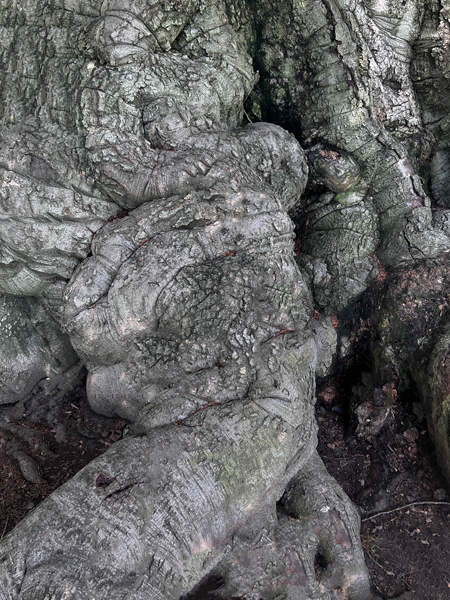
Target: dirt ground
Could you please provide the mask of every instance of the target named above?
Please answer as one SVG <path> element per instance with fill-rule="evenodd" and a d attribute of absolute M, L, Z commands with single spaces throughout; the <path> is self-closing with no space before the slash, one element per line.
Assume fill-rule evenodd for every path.
<path fill-rule="evenodd" d="M 377 435 L 360 436 L 356 433 L 354 415 L 348 406 L 345 388 L 338 379 L 332 379 L 318 388 L 316 413 L 319 426 L 319 451 L 328 469 L 362 512 L 362 540 L 375 591 L 383 598 L 393 598 L 405 592 L 401 600 L 442 600 L 450 598 L 450 497 L 446 491 L 446 485 L 436 465 L 434 452 L 418 405 L 407 406 L 393 403 L 384 427 Z M 5 421 L 5 409 L 0 411 L 0 538 L 7 534 L 24 516 L 55 489 L 121 437 L 127 425 L 123 420 L 102 417 L 90 410 L 82 382 L 76 388 L 62 396 L 48 397 L 38 393 L 26 403 L 22 417 L 12 422 Z M 207 582 L 189 596 L 191 600 L 210 599 L 209 591 L 218 587 L 220 582 Z"/>
<path fill-rule="evenodd" d="M 339 482 L 349 496 L 362 511 L 361 537 L 374 589 L 383 598 L 393 598 L 407 592 L 401 600 L 442 600 L 450 598 L 450 504 L 445 482 L 437 466 L 433 447 L 427 432 L 425 422 L 416 406 L 417 417 L 412 407 L 393 403 L 387 423 L 379 433 L 365 437 L 356 434 L 353 413 L 347 411 L 337 380 L 332 380 L 318 390 L 316 413 L 319 425 L 319 452 L 328 470 Z"/>
<path fill-rule="evenodd" d="M 79 385 L 61 397 L 58 393 L 50 397 L 40 393 L 35 394 L 25 405 L 21 419 L 10 420 L 7 407 L 0 407 L 0 538 L 7 534 L 27 513 L 94 458 L 99 455 L 122 436 L 126 423 L 118 418 L 108 418 L 97 414 L 90 409 L 84 388 L 84 381 L 80 381 Z"/>

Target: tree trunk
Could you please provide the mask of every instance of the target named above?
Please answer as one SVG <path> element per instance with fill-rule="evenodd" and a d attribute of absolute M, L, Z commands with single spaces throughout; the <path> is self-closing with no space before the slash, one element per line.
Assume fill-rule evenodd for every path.
<path fill-rule="evenodd" d="M 0 142 L 0 290 L 1 374 L 0 403 L 21 406 L 35 386 L 68 386 L 79 358 L 88 370 L 87 392 L 91 406 L 101 414 L 122 416 L 132 422 L 129 435 L 87 466 L 37 508 L 0 543 L 0 600 L 178 599 L 209 573 L 225 573 L 224 593 L 249 599 L 373 599 L 359 539 L 359 514 L 317 457 L 314 413 L 315 373 L 328 374 L 337 343 L 328 317 L 351 310 L 356 299 L 386 272 L 443 265 L 450 246 L 447 191 L 449 174 L 447 109 L 448 3 L 417 0 L 290 0 L 281 3 L 270 0 L 105 0 L 0 0 L 1 49 Z M 446 366 L 439 379 L 416 376 L 441 456 L 448 458 Z M 448 346 L 446 329 L 434 343 L 425 326 L 422 359 L 434 366 L 444 364 Z M 403 366 L 412 343 L 391 354 L 389 365 Z M 369 318 L 377 328 L 386 306 L 373 301 Z M 313 569 L 317 555 L 323 556 L 328 567 L 319 583 Z M 447 288 L 435 280 L 436 300 Z M 448 309 L 442 301 L 437 324 Z"/>

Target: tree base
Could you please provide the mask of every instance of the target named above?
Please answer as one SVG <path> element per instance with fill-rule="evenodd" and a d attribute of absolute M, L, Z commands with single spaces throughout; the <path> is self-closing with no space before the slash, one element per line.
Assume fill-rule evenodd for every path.
<path fill-rule="evenodd" d="M 369 577 L 360 542 L 360 514 L 337 482 L 327 472 L 318 454 L 314 453 L 309 462 L 289 485 L 278 507 L 272 505 L 233 540 L 234 548 L 211 574 L 226 583 L 212 595 L 219 598 L 243 598 L 247 600 L 372 600 L 377 597 L 371 592 Z"/>

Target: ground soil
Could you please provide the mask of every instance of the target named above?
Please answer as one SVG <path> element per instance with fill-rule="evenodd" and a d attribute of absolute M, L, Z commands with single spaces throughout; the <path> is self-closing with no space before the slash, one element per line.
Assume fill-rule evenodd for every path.
<path fill-rule="evenodd" d="M 319 428 L 319 452 L 328 470 L 339 482 L 349 496 L 362 511 L 361 537 L 374 589 L 383 598 L 394 598 L 403 594 L 402 600 L 442 600 L 450 598 L 450 504 L 445 482 L 437 466 L 434 449 L 426 429 L 426 423 L 413 400 L 409 404 L 405 398 L 402 404 L 394 402 L 385 425 L 377 434 L 366 436 L 357 434 L 355 412 L 348 402 L 348 385 L 341 386 L 338 379 L 333 379 L 318 388 L 316 412 Z"/>
<path fill-rule="evenodd" d="M 393 404 L 384 427 L 375 435 L 357 435 L 354 412 L 348 401 L 348 381 L 344 386 L 338 378 L 332 378 L 318 387 L 316 413 L 319 426 L 319 451 L 328 469 L 360 509 L 362 516 L 362 541 L 374 589 L 383 598 L 393 598 L 406 592 L 402 600 L 442 600 L 450 598 L 450 498 L 446 491 L 446 484 L 439 471 L 423 417 L 406 402 Z M 121 437 L 127 426 L 123 420 L 103 417 L 93 412 L 88 406 L 83 382 L 62 396 L 49 397 L 38 393 L 26 403 L 22 417 L 6 424 L 4 431 L 0 422 L 0 538 L 7 534 L 24 516 L 55 489 Z M 32 483 L 24 479 L 12 449 L 18 447 L 35 461 L 43 481 L 39 483 Z M 220 581 L 204 583 L 189 599 L 211 598 L 210 591 L 219 587 Z M 6 416 L 0 410 L 0 421 Z"/>
<path fill-rule="evenodd" d="M 8 407 L 0 408 L 0 538 L 4 537 L 22 518 L 45 498 L 97 456 L 104 452 L 109 446 L 122 437 L 127 422 L 120 419 L 101 416 L 91 410 L 88 404 L 83 379 L 69 392 L 51 396 L 38 392 L 25 403 L 21 419 L 11 420 L 8 415 Z M 42 480 L 36 484 L 26 480 L 21 471 L 15 448 L 32 458 Z"/>

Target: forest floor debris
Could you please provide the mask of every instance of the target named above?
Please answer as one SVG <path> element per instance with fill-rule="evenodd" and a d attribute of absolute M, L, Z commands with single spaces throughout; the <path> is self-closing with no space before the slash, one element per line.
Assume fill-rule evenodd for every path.
<path fill-rule="evenodd" d="M 316 412 L 319 428 L 319 452 L 328 470 L 362 511 L 362 542 L 374 589 L 383 598 L 394 598 L 406 592 L 408 600 L 443 600 L 450 597 L 450 497 L 446 491 L 446 483 L 437 467 L 434 449 L 426 429 L 425 421 L 417 418 L 410 405 L 393 403 L 393 417 L 376 435 L 365 437 L 356 435 L 353 409 L 349 411 L 347 399 L 335 378 L 318 389 Z"/>

